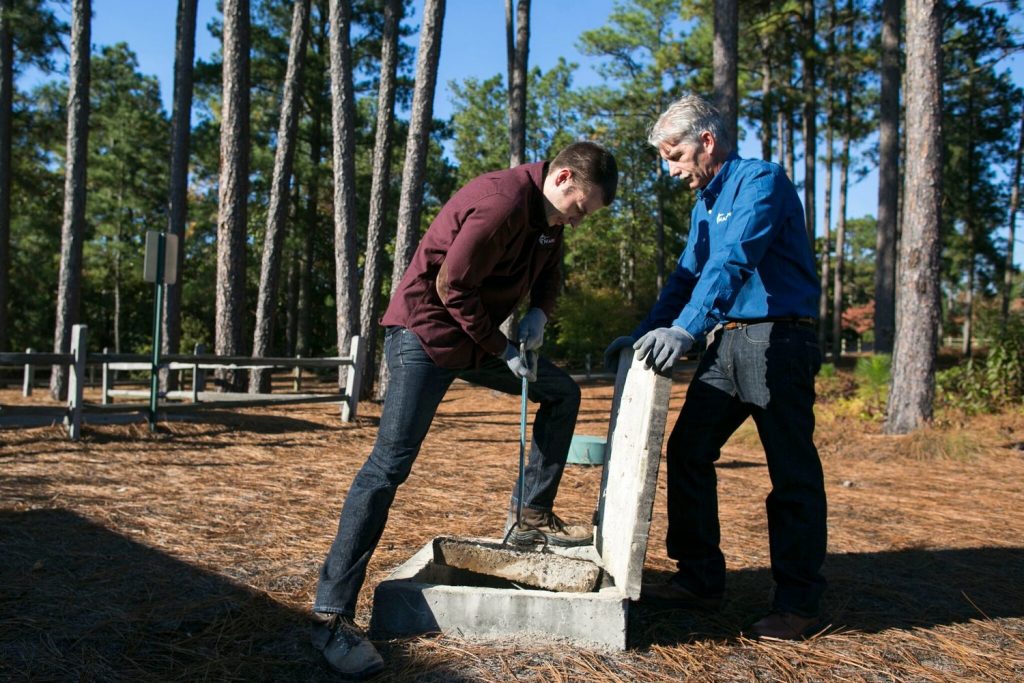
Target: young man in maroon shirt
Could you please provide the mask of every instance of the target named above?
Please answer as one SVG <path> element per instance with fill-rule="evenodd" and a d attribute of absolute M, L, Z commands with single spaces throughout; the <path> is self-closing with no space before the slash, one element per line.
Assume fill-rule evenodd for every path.
<path fill-rule="evenodd" d="M 530 381 L 528 397 L 538 403 L 525 478 L 522 525 L 509 530 L 510 541 L 525 545 L 546 538 L 551 545 L 574 546 L 592 542 L 591 527 L 566 524 L 551 511 L 575 426 L 580 400 L 579 387 L 566 373 L 535 353 L 542 343 L 544 327 L 553 310 L 561 276 L 564 224 L 575 226 L 586 216 L 612 203 L 618 185 L 616 160 L 598 144 L 580 141 L 567 146 L 550 163 L 538 162 L 479 176 L 458 191 L 444 206 L 422 240 L 381 321 L 386 327 L 384 350 L 391 376 L 375 446 L 354 480 L 343 505 L 337 535 L 323 564 L 313 610 L 316 617 L 312 640 L 334 669 L 351 678 L 369 677 L 384 667 L 379 654 L 351 622 L 368 562 L 382 534 L 397 488 L 408 476 L 436 410 L 452 381 L 457 377 L 499 391 L 518 395 L 523 376 Z M 530 308 L 519 324 L 518 337 L 529 349 L 524 359 L 498 327 L 528 295 Z"/>

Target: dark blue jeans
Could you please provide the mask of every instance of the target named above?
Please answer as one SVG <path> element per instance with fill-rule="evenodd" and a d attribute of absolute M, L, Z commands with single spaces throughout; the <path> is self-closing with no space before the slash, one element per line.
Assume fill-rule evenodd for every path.
<path fill-rule="evenodd" d="M 384 403 L 376 442 L 367 460 L 355 477 L 342 507 L 337 534 L 321 569 L 313 611 L 354 616 L 358 594 L 365 579 L 366 568 L 382 534 L 398 487 L 407 479 L 439 404 L 453 381 L 458 377 L 475 384 L 511 394 L 521 394 L 521 382 L 499 358 L 488 358 L 479 369 L 459 370 L 440 368 L 429 358 L 415 334 L 403 328 L 390 328 L 385 336 L 384 353 L 391 377 Z M 564 468 L 580 404 L 580 387 L 564 372 L 542 357 L 538 366 L 537 381 L 529 384 L 528 399 L 541 403 L 534 417 L 528 462 L 525 469 L 525 506 L 544 511 L 551 511 Z"/>
<path fill-rule="evenodd" d="M 766 501 L 772 572 L 776 585 L 773 609 L 815 617 L 826 582 L 819 572 L 826 553 L 826 502 L 821 464 L 813 442 L 815 389 L 814 378 L 820 368 L 821 356 L 814 329 L 795 324 L 778 322 L 757 324 L 721 332 L 700 363 L 667 445 L 668 509 L 667 555 L 676 561 L 679 571 L 673 580 L 700 594 L 722 594 L 725 583 L 725 561 L 721 551 L 715 464 L 722 446 L 749 415 L 754 419 L 765 453 L 772 489 Z"/>

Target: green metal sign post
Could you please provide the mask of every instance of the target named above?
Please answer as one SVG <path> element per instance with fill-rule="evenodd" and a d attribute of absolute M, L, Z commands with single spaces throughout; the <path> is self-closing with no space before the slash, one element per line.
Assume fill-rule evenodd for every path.
<path fill-rule="evenodd" d="M 154 284 L 153 344 L 152 353 L 150 397 L 148 419 L 151 432 L 155 431 L 159 392 L 160 357 L 164 292 L 168 284 L 172 284 L 176 281 L 177 259 L 177 237 L 162 232 L 148 231 L 146 237 L 146 247 L 144 267 L 144 280 Z"/>

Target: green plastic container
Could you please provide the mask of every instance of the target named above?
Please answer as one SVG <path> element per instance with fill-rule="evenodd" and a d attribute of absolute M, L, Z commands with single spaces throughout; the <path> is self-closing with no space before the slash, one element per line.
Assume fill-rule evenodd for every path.
<path fill-rule="evenodd" d="M 605 459 L 606 441 L 605 437 L 599 437 L 583 435 L 575 435 L 572 439 L 568 456 L 567 463 L 571 464 L 592 465 L 603 465 Z"/>

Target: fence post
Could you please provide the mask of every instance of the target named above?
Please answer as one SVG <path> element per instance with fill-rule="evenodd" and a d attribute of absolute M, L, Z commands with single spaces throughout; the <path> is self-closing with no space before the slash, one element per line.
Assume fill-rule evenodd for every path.
<path fill-rule="evenodd" d="M 23 387 L 23 396 L 28 397 L 32 395 L 33 388 L 35 377 L 35 372 L 34 367 L 31 362 L 25 364 L 24 368 Z M 26 354 L 31 354 L 35 352 L 32 348 L 26 348 Z"/>
<path fill-rule="evenodd" d="M 587 353 L 585 356 L 585 377 L 590 380 L 592 363 L 591 354 Z"/>
<path fill-rule="evenodd" d="M 301 391 L 302 379 L 302 366 L 296 366 L 293 370 L 293 391 L 297 393 Z M 303 357 L 300 355 L 296 355 L 297 360 Z"/>
<path fill-rule="evenodd" d="M 200 368 L 198 362 L 193 365 L 192 372 L 192 395 L 191 399 L 193 403 L 199 403 L 199 393 L 205 390 L 205 370 Z M 205 349 L 204 345 L 197 343 L 194 347 L 194 355 L 198 356 L 204 353 Z"/>
<path fill-rule="evenodd" d="M 108 363 L 105 359 L 101 366 L 101 382 L 102 386 L 101 405 L 107 405 L 113 401 L 109 394 L 110 390 L 114 388 L 113 383 L 113 377 Z M 109 347 L 103 347 L 103 355 L 109 354 Z"/>
<path fill-rule="evenodd" d="M 70 438 L 76 441 L 80 438 L 82 418 L 83 392 L 85 379 L 87 340 L 87 326 L 79 324 L 72 327 L 71 348 L 74 360 L 70 368 L 70 373 L 68 393 L 68 409 L 69 431 Z"/>
<path fill-rule="evenodd" d="M 349 422 L 356 418 L 359 396 L 360 396 L 362 375 L 365 362 L 366 349 L 359 335 L 352 337 L 350 349 L 350 364 L 348 368 L 346 387 L 346 397 L 341 406 L 341 418 L 343 422 Z"/>

